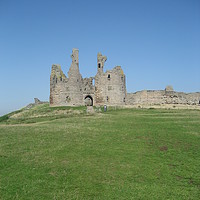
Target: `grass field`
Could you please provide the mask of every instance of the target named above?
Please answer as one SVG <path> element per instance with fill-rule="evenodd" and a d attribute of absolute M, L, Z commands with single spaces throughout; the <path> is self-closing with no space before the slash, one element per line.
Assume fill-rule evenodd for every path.
<path fill-rule="evenodd" d="M 105 113 L 97 113 L 93 115 L 86 115 L 86 107 L 72 108 L 51 108 L 46 104 L 33 108 L 12 113 L 0 118 L 0 199 L 104 199 L 181 199 L 200 199 L 200 110 L 172 110 L 150 109 L 112 109 Z"/>

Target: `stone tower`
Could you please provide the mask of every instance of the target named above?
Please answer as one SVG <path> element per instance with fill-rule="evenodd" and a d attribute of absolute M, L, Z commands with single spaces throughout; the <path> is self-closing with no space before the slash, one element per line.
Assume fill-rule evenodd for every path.
<path fill-rule="evenodd" d="M 71 105 L 82 105 L 83 99 L 82 94 L 82 90 L 83 80 L 79 70 L 79 51 L 78 49 L 74 49 L 73 48 L 71 57 L 72 59 L 72 63 L 68 72 L 68 76 L 67 91 L 67 97 L 65 98 L 70 98 Z M 69 102 L 69 99 L 68 100 Z"/>
<path fill-rule="evenodd" d="M 100 54 L 99 52 L 97 55 L 97 73 L 95 77 L 95 100 L 97 104 L 102 104 L 104 101 L 103 94 L 104 96 L 103 91 L 103 82 L 104 82 L 102 78 L 102 77 L 104 73 L 103 69 L 104 67 L 104 63 L 106 62 L 107 58 L 106 56 L 102 56 L 101 52 Z"/>
<path fill-rule="evenodd" d="M 78 105 L 83 105 L 83 97 L 82 90 L 83 80 L 79 70 L 79 51 L 78 49 L 74 49 L 73 48 L 71 57 L 72 59 L 72 63 L 69 70 L 68 75 L 68 79 L 65 75 L 61 69 L 61 65 L 52 65 L 52 69 L 50 79 L 50 105 L 52 106 L 71 105 L 69 106 Z"/>
<path fill-rule="evenodd" d="M 96 104 L 103 105 L 103 104 L 112 105 L 124 105 L 126 100 L 126 89 L 125 76 L 120 66 L 116 67 L 112 70 L 107 71 L 104 73 L 103 69 L 105 61 L 107 60 L 107 57 L 102 55 L 101 53 L 98 53 L 97 58 L 97 73 L 95 77 L 95 100 Z"/>

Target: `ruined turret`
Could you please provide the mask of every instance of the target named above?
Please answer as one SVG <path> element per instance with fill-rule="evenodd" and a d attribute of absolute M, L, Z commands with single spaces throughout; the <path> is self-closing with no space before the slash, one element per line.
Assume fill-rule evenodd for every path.
<path fill-rule="evenodd" d="M 100 54 L 99 52 L 97 55 L 97 73 L 99 74 L 103 74 L 103 69 L 105 61 L 106 63 L 107 57 L 106 56 L 102 56 L 101 52 Z"/>
<path fill-rule="evenodd" d="M 72 62 L 70 68 L 68 72 L 68 77 L 69 79 L 67 85 L 66 84 L 68 92 L 67 93 L 67 98 L 71 100 L 69 101 L 68 99 L 68 104 L 71 105 L 82 105 L 83 99 L 82 90 L 83 80 L 79 70 L 79 50 L 77 49 L 73 49 L 72 52 L 71 59 L 72 57 Z"/>
<path fill-rule="evenodd" d="M 79 51 L 78 49 L 74 49 L 73 48 L 72 53 L 71 57 L 72 61 L 68 74 L 68 77 L 70 78 L 79 77 L 79 79 L 81 75 L 79 69 Z"/>

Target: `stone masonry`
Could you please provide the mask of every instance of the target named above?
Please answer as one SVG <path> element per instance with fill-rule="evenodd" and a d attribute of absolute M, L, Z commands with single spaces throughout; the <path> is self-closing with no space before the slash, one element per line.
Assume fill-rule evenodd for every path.
<path fill-rule="evenodd" d="M 97 58 L 97 73 L 95 77 L 86 78 L 82 78 L 79 69 L 79 49 L 73 49 L 71 57 L 72 59 L 72 63 L 68 72 L 68 79 L 65 75 L 61 69 L 61 65 L 52 65 L 50 80 L 50 106 L 73 106 L 86 105 L 90 106 L 95 105 L 125 105 L 126 91 L 125 76 L 120 66 L 117 66 L 112 70 L 107 71 L 104 73 L 103 69 L 105 61 L 108 59 L 100 53 L 98 53 Z"/>
<path fill-rule="evenodd" d="M 79 49 L 73 49 L 71 57 L 72 59 L 72 63 L 68 72 L 68 77 L 64 74 L 62 70 L 60 65 L 53 64 L 52 67 L 50 79 L 50 106 L 74 106 L 85 105 L 90 106 L 105 105 L 112 105 L 116 106 L 144 104 L 149 105 L 174 104 L 196 105 L 200 105 L 200 92 L 193 93 L 189 93 L 177 92 L 173 90 L 172 86 L 168 86 L 163 90 L 145 90 L 134 93 L 126 93 L 126 78 L 121 67 L 117 66 L 110 70 L 104 72 L 104 65 L 107 59 L 107 57 L 98 52 L 97 59 L 97 73 L 95 77 L 83 78 L 79 70 Z"/>
<path fill-rule="evenodd" d="M 164 90 L 145 90 L 134 93 L 128 93 L 127 95 L 127 99 L 126 104 L 129 105 L 134 105 L 138 104 L 143 105 L 143 104 L 148 105 L 154 105 L 171 104 L 175 104 L 194 105 L 200 105 L 200 92 L 193 93 L 189 93 L 177 92 L 172 90 L 170 91 L 166 89 Z"/>

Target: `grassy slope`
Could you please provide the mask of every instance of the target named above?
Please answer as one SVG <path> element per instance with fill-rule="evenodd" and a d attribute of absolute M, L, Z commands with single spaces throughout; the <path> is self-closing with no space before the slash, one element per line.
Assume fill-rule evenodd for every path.
<path fill-rule="evenodd" d="M 1 117 L 0 118 L 0 124 L 12 124 L 31 123 L 35 123 L 44 121 L 48 121 L 56 119 L 64 118 L 73 116 L 77 115 L 81 115 L 86 113 L 86 107 L 82 106 L 78 107 L 49 107 L 49 104 L 47 103 L 43 104 L 41 104 L 31 107 L 33 108 L 28 109 L 24 108 L 20 110 L 18 110 L 8 114 Z"/>
<path fill-rule="evenodd" d="M 200 111 L 188 110 L 159 110 L 151 109 L 147 110 L 126 109 L 122 110 L 115 110 L 104 113 L 91 116 L 84 114 L 78 115 L 71 114 L 69 118 L 62 115 L 57 115 L 56 119 L 50 114 L 46 117 L 32 117 L 28 114 L 22 121 L 22 116 L 17 119 L 2 120 L 0 124 L 4 124 L 8 123 L 17 125 L 0 125 L 0 199 L 199 199 L 200 193 L 200 158 Z M 53 109 L 45 106 L 37 110 L 36 115 L 43 109 Z M 30 124 L 30 119 L 39 123 Z M 78 110 L 84 110 L 84 108 L 78 108 Z M 19 122 L 24 124 L 17 124 Z"/>

